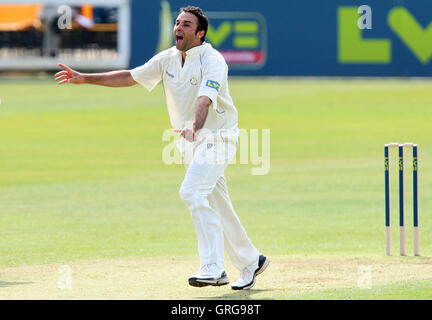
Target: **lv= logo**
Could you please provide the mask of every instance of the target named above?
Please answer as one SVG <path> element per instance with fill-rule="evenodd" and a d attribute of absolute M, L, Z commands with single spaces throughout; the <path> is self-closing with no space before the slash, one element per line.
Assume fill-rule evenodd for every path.
<path fill-rule="evenodd" d="M 384 38 L 362 38 L 362 30 L 371 28 L 359 28 L 358 24 L 359 16 L 358 8 L 342 6 L 338 8 L 338 58 L 340 63 L 347 64 L 351 63 L 356 64 L 368 63 L 375 64 L 390 64 L 392 60 L 391 51 L 391 40 Z M 387 16 L 387 22 L 389 27 L 421 63 L 425 65 L 429 63 L 432 57 L 432 21 L 424 28 L 412 14 L 404 7 L 398 6 L 391 9 Z M 367 10 L 365 14 L 359 18 L 368 25 L 372 26 L 372 10 Z"/>

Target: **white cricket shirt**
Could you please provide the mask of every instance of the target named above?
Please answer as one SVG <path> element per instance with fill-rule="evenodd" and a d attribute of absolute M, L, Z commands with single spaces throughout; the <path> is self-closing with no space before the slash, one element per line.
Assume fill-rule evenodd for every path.
<path fill-rule="evenodd" d="M 159 53 L 143 65 L 131 70 L 131 74 L 134 80 L 139 83 L 150 91 L 162 80 L 166 97 L 166 101 L 171 123 L 174 129 L 181 129 L 186 126 L 191 127 L 195 113 L 198 96 L 208 96 L 212 102 L 203 128 L 213 132 L 223 129 L 237 131 L 238 123 L 238 114 L 228 90 L 228 67 L 222 55 L 209 44 L 205 42 L 201 45 L 192 48 L 187 51 L 184 66 L 181 65 L 182 61 L 181 53 L 175 46 Z"/>

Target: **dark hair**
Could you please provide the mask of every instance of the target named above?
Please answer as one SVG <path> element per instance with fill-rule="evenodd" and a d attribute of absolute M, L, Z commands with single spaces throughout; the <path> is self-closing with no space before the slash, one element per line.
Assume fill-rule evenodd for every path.
<path fill-rule="evenodd" d="M 185 12 L 194 14 L 197 18 L 198 21 L 197 32 L 203 30 L 205 32 L 203 37 L 201 38 L 201 42 L 205 42 L 205 37 L 207 33 L 208 27 L 208 19 L 206 15 L 204 13 L 201 8 L 193 6 L 188 6 L 180 8 L 180 13 Z"/>

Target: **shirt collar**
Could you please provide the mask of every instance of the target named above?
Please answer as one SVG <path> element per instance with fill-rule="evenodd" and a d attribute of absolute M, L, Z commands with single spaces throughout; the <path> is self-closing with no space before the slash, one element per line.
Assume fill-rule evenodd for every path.
<path fill-rule="evenodd" d="M 201 45 L 193 47 L 186 51 L 186 56 L 191 57 L 202 52 L 206 46 L 208 46 L 209 45 L 205 42 L 204 41 Z"/>

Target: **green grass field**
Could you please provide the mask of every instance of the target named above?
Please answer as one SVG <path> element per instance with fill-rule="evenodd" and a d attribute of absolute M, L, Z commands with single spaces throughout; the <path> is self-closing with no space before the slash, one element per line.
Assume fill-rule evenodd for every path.
<path fill-rule="evenodd" d="M 233 204 L 252 241 L 272 261 L 267 271 L 260 275 L 254 288 L 247 292 L 233 292 L 229 286 L 214 288 L 192 288 L 187 285 L 187 277 L 198 269 L 196 238 L 190 214 L 177 194 L 185 172 L 183 165 L 167 165 L 162 162 L 162 150 L 168 144 L 162 140 L 162 132 L 170 127 L 161 85 L 150 93 L 141 87 L 114 89 L 92 86 L 57 86 L 53 80 L 13 80 L 1 78 L 0 86 L 0 298 L 7 299 L 281 299 L 432 299 L 432 218 L 430 214 L 432 186 L 432 82 L 405 80 L 335 80 L 231 79 L 230 90 L 239 112 L 240 129 L 271 129 L 271 170 L 266 176 L 251 175 L 254 164 L 234 164 L 228 167 L 226 174 Z M 384 171 L 383 144 L 394 141 L 401 142 L 413 141 L 419 144 L 419 166 L 421 257 L 398 257 L 398 219 L 396 153 L 392 152 L 393 257 L 385 257 L 384 218 Z M 406 166 L 407 252 L 412 255 L 412 209 L 411 158 L 408 152 Z M 59 266 L 66 264 L 72 269 L 73 288 L 61 291 L 57 286 Z M 358 288 L 358 267 L 364 265 L 371 267 L 372 289 Z M 239 274 L 226 259 L 226 268 L 232 282 Z"/>

